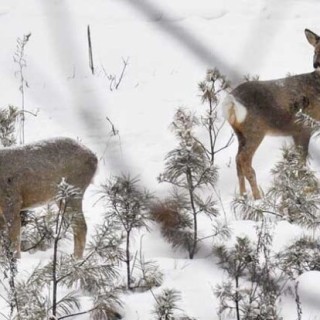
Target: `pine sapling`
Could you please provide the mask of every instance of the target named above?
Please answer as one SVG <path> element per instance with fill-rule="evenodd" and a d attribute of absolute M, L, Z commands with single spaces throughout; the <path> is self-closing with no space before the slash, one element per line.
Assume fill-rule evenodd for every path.
<path fill-rule="evenodd" d="M 58 245 L 61 238 L 61 234 L 63 229 L 63 225 L 68 221 L 65 215 L 67 211 L 68 203 L 71 200 L 80 196 L 80 190 L 66 183 L 64 177 L 61 182 L 58 186 L 58 191 L 57 195 L 56 200 L 59 204 L 58 214 L 56 218 L 56 223 L 53 243 L 54 243 L 53 251 L 52 272 L 52 315 L 55 316 L 57 315 L 58 297 L 57 293 L 58 291 L 58 274 L 57 270 L 58 260 Z M 76 299 L 71 295 L 65 300 L 70 305 L 74 306 L 79 309 L 79 305 Z"/>
<path fill-rule="evenodd" d="M 227 148 L 233 141 L 233 136 L 234 136 L 233 132 L 225 144 L 225 145 L 217 149 L 217 143 L 219 139 L 221 131 L 226 121 L 221 121 L 218 116 L 217 107 L 219 103 L 220 99 L 221 92 L 226 91 L 230 86 L 230 84 L 222 74 L 216 69 L 211 70 L 209 69 L 206 76 L 205 80 L 199 83 L 199 89 L 202 95 L 201 96 L 202 103 L 207 104 L 208 108 L 205 112 L 205 116 L 201 117 L 201 122 L 206 129 L 208 133 L 209 137 L 209 148 L 204 148 L 209 158 L 212 165 L 214 164 L 215 156 L 217 153 Z"/>
<path fill-rule="evenodd" d="M 188 210 L 191 214 L 193 222 L 193 238 L 189 250 L 189 258 L 193 259 L 197 249 L 198 240 L 198 213 L 204 213 L 210 217 L 218 215 L 215 206 L 215 202 L 210 195 L 205 200 L 201 196 L 200 190 L 205 187 L 213 187 L 217 180 L 217 169 L 210 161 L 207 156 L 204 148 L 195 137 L 194 132 L 195 127 L 199 123 L 197 118 L 189 112 L 179 108 L 174 117 L 172 128 L 179 142 L 178 147 L 168 153 L 165 162 L 165 170 L 159 177 L 159 182 L 168 182 L 180 191 L 184 195 L 188 198 L 187 204 Z"/>
<path fill-rule="evenodd" d="M 314 239 L 310 236 L 302 236 L 302 237 L 293 242 L 291 245 L 285 247 L 282 251 L 278 252 L 276 256 L 278 263 L 279 268 L 292 280 L 296 280 L 299 276 L 305 272 L 312 271 L 320 271 L 320 242 L 318 238 Z"/>
<path fill-rule="evenodd" d="M 320 190 L 318 182 L 314 172 L 313 172 L 305 165 L 305 158 L 301 149 L 293 147 L 283 147 L 283 159 L 277 163 L 274 169 L 272 170 L 273 180 L 272 186 L 268 193 L 268 198 L 270 198 L 281 215 L 290 222 L 293 222 L 312 229 L 316 228 L 319 224 Z"/>
<path fill-rule="evenodd" d="M 123 176 L 115 177 L 104 184 L 101 189 L 102 199 L 105 200 L 107 207 L 106 217 L 114 222 L 114 224 L 119 226 L 124 234 L 125 240 L 125 260 L 127 275 L 127 288 L 132 290 L 132 282 L 131 275 L 132 273 L 130 243 L 132 232 L 137 229 L 148 228 L 147 222 L 150 218 L 149 213 L 149 207 L 152 196 L 145 190 L 140 190 L 138 184 L 139 180 L 135 178 L 133 179 L 129 176 Z"/>
<path fill-rule="evenodd" d="M 237 238 L 235 245 L 229 248 L 224 245 L 215 246 L 214 251 L 219 259 L 219 263 L 223 269 L 227 271 L 229 279 L 216 287 L 216 294 L 220 301 L 219 316 L 228 311 L 234 313 L 237 320 L 245 320 L 264 319 L 281 320 L 277 306 L 278 301 L 283 289 L 283 274 L 278 274 L 277 263 L 271 250 L 272 242 L 271 223 L 263 219 L 257 228 L 257 244 L 250 242 L 248 238 Z"/>
<path fill-rule="evenodd" d="M 9 105 L 8 108 L 2 109 L 0 111 L 0 140 L 3 147 L 7 147 L 15 144 L 16 142 L 15 136 L 16 126 L 16 121 L 19 115 L 18 109 L 16 107 Z"/>
<path fill-rule="evenodd" d="M 227 271 L 230 280 L 216 287 L 215 295 L 220 299 L 220 305 L 219 314 L 223 314 L 226 310 L 231 311 L 235 311 L 236 317 L 237 320 L 241 320 L 241 302 L 245 293 L 240 286 L 240 279 L 248 270 L 253 262 L 255 256 L 253 247 L 248 238 L 244 237 L 242 238 L 238 237 L 235 245 L 232 249 L 228 249 L 225 245 L 218 245 L 214 246 L 214 254 L 218 257 L 220 266 Z"/>
<path fill-rule="evenodd" d="M 19 89 L 21 93 L 21 110 L 20 115 L 21 129 L 20 144 L 24 144 L 25 136 L 25 131 L 24 127 L 25 119 L 25 90 L 28 86 L 28 82 L 26 80 L 25 75 L 25 71 L 24 71 L 27 66 L 27 64 L 25 56 L 25 48 L 31 36 L 31 33 L 24 35 L 23 38 L 19 38 L 17 39 L 17 43 L 16 50 L 13 56 L 14 62 L 18 65 L 18 69 L 15 74 L 19 78 L 20 84 Z"/>
<path fill-rule="evenodd" d="M 163 289 L 160 293 L 156 295 L 151 291 L 155 300 L 155 304 L 152 312 L 155 316 L 155 320 L 196 320 L 195 318 L 191 318 L 188 316 L 182 314 L 182 310 L 178 306 L 178 304 L 181 300 L 181 294 L 178 290 L 172 289 Z"/>

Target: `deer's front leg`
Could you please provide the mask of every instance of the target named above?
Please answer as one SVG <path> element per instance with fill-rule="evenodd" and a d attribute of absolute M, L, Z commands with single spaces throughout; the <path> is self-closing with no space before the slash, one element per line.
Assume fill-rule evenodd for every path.
<path fill-rule="evenodd" d="M 3 215 L 6 225 L 4 230 L 5 242 L 6 247 L 5 250 L 9 250 L 10 253 L 13 253 L 14 257 L 20 258 L 21 252 L 21 247 L 20 249 L 21 241 L 20 237 L 21 233 L 21 217 L 20 219 L 21 202 L 18 197 L 11 197 L 13 198 L 8 198 L 5 204 L 2 209 L 3 211 Z"/>

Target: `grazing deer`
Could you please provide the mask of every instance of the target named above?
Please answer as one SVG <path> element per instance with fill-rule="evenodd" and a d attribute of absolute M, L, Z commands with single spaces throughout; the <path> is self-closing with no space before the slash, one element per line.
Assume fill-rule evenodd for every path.
<path fill-rule="evenodd" d="M 2 214 L 2 223 L 8 232 L 11 248 L 16 257 L 20 257 L 20 235 L 21 223 L 20 210 L 40 205 L 54 200 L 58 190 L 57 186 L 61 181 L 63 177 L 68 184 L 75 186 L 83 193 L 90 183 L 95 173 L 97 166 L 97 158 L 90 150 L 71 139 L 67 138 L 57 138 L 59 139 L 46 140 L 24 146 L 5 148 L 0 150 L 0 210 Z M 82 258 L 86 240 L 86 224 L 82 210 L 82 198 L 68 200 L 69 209 L 76 213 L 72 226 L 74 235 L 74 256 L 77 258 Z"/>
<path fill-rule="evenodd" d="M 224 112 L 227 119 L 237 136 L 239 145 L 236 160 L 237 172 L 239 181 L 240 193 L 242 195 L 246 194 L 245 183 L 245 178 L 247 179 L 251 187 L 254 199 L 262 198 L 257 184 L 255 172 L 252 166 L 252 159 L 255 152 L 265 136 L 269 135 L 292 136 L 295 144 L 301 147 L 302 151 L 306 157 L 308 153 L 308 147 L 311 134 L 311 130 L 296 122 L 296 115 L 297 111 L 301 110 L 316 120 L 320 120 L 320 37 L 308 29 L 305 29 L 305 34 L 308 41 L 314 48 L 314 54 L 313 65 L 316 70 L 314 72 L 287 77 L 282 79 L 266 81 L 250 81 L 242 84 L 235 88 L 226 98 L 223 103 Z"/>

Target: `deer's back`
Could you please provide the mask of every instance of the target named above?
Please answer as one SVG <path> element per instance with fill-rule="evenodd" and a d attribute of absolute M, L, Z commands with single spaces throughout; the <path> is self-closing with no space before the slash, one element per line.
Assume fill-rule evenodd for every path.
<path fill-rule="evenodd" d="M 97 157 L 88 149 L 74 140 L 67 138 L 58 138 L 60 139 L 47 140 L 40 142 L 23 146 L 1 149 L 0 152 L 0 203 L 8 195 L 13 197 L 20 196 L 23 203 L 22 207 L 30 207 L 47 201 L 53 198 L 57 192 L 57 185 L 64 177 L 67 183 L 74 185 L 84 191 L 91 181 L 97 167 Z"/>
<path fill-rule="evenodd" d="M 293 76 L 277 80 L 263 81 L 251 81 L 243 83 L 234 89 L 231 93 L 235 100 L 245 107 L 246 111 L 246 116 L 245 121 L 256 122 L 269 128 L 270 131 L 286 133 L 290 134 L 291 131 L 297 129 L 294 123 L 294 116 L 297 111 L 302 110 L 314 118 L 320 120 L 320 75 L 316 70 L 315 72 Z"/>

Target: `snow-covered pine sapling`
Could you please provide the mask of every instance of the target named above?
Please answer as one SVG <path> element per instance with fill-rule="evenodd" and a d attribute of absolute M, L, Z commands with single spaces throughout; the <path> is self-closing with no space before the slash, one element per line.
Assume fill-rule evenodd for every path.
<path fill-rule="evenodd" d="M 19 115 L 19 112 L 17 108 L 13 106 L 9 105 L 8 108 L 2 109 L 0 111 L 0 140 L 1 144 L 3 147 L 7 147 L 15 144 L 16 143 L 15 134 L 16 128 L 15 124 L 17 119 Z"/>
<path fill-rule="evenodd" d="M 182 314 L 182 310 L 178 306 L 178 304 L 181 300 L 181 295 L 179 291 L 174 289 L 163 289 L 160 293 L 156 295 L 152 293 L 155 300 L 155 304 L 152 312 L 155 316 L 155 320 L 196 320 L 194 319 Z"/>
<path fill-rule="evenodd" d="M 135 288 L 142 291 L 150 290 L 155 287 L 159 287 L 162 283 L 163 279 L 163 275 L 158 266 L 156 262 L 152 260 L 145 260 L 143 253 L 142 243 L 143 235 L 140 239 L 139 259 L 137 258 L 138 254 L 137 253 L 133 265 L 132 270 L 139 270 L 142 276 L 137 277 L 134 274 L 134 278 L 138 280 L 135 281 Z"/>
<path fill-rule="evenodd" d="M 318 182 L 314 172 L 309 169 L 306 165 L 304 156 L 300 148 L 292 147 L 283 147 L 283 159 L 277 163 L 272 171 L 273 179 L 272 186 L 266 196 L 274 203 L 277 210 L 284 218 L 290 222 L 296 223 L 305 227 L 314 229 L 319 225 L 320 219 L 319 213 L 320 203 L 320 190 Z"/>
<path fill-rule="evenodd" d="M 176 113 L 171 127 L 179 142 L 178 146 L 166 155 L 164 172 L 158 178 L 159 182 L 168 182 L 178 189 L 180 193 L 187 197 L 187 209 L 191 214 L 193 222 L 193 239 L 188 249 L 190 259 L 193 259 L 197 249 L 198 240 L 198 213 L 204 213 L 211 217 L 217 215 L 217 211 L 215 205 L 215 201 L 210 197 L 203 199 L 199 190 L 204 187 L 213 187 L 217 180 L 218 175 L 216 167 L 211 163 L 202 144 L 195 138 L 194 129 L 199 123 L 198 119 L 190 112 L 180 108 Z"/>
<path fill-rule="evenodd" d="M 233 141 L 233 132 L 224 145 L 217 148 L 217 143 L 222 129 L 226 121 L 221 121 L 218 116 L 217 107 L 220 100 L 220 96 L 221 92 L 227 90 L 230 86 L 229 82 L 226 79 L 217 69 L 209 69 L 206 76 L 205 80 L 199 83 L 199 88 L 201 92 L 201 97 L 202 103 L 207 105 L 208 107 L 205 112 L 204 116 L 201 117 L 201 122 L 208 132 L 209 138 L 209 148 L 204 148 L 209 158 L 212 165 L 214 164 L 215 156 L 217 153 L 227 148 Z"/>
<path fill-rule="evenodd" d="M 61 238 L 63 227 L 65 224 L 70 225 L 72 222 L 72 217 L 66 215 L 67 210 L 69 203 L 72 199 L 79 198 L 81 193 L 79 189 L 67 183 L 63 177 L 58 186 L 58 190 L 56 198 L 59 208 L 58 213 L 56 219 L 53 245 L 54 243 L 53 250 L 52 273 L 52 314 L 54 317 L 57 315 L 57 311 L 58 303 L 61 303 L 62 300 L 58 301 L 58 274 L 57 270 L 58 262 L 58 245 Z M 73 307 L 79 308 L 78 301 L 71 295 L 65 300 L 69 301 L 66 303 Z"/>
<path fill-rule="evenodd" d="M 2 315 L 6 318 L 11 319 L 15 318 L 18 320 L 22 320 L 19 310 L 20 306 L 18 298 L 18 293 L 16 281 L 17 273 L 18 271 L 17 266 L 17 262 L 13 251 L 11 245 L 8 235 L 7 230 L 4 226 L 6 221 L 1 221 L 2 229 L 0 233 L 0 238 L 1 248 L 4 252 L 4 254 L 1 254 L 0 262 L 1 272 L 3 274 L 3 278 L 0 281 L 2 289 L 6 292 L 7 296 L 5 298 L 2 294 L 1 296 L 9 307 L 9 315 L 5 316 L 1 311 L 0 315 Z M 0 219 L 3 220 L 3 217 Z"/>
<path fill-rule="evenodd" d="M 256 230 L 257 234 L 256 255 L 251 269 L 249 269 L 250 275 L 250 279 L 252 283 L 249 302 L 247 305 L 247 310 L 251 310 L 249 314 L 247 313 L 245 318 L 252 314 L 252 302 L 259 306 L 253 313 L 260 316 L 261 319 L 282 320 L 277 309 L 277 303 L 282 292 L 283 274 L 278 272 L 278 261 L 274 257 L 274 253 L 271 251 L 273 239 L 273 223 L 266 219 L 262 219 L 261 223 L 257 225 Z"/>
<path fill-rule="evenodd" d="M 266 217 L 270 218 L 272 217 L 276 218 L 283 219 L 282 215 L 278 213 L 277 208 L 274 207 L 274 203 L 270 201 L 269 197 L 265 196 L 264 198 L 258 201 L 258 202 L 247 197 L 241 197 L 235 198 L 232 203 L 232 207 L 235 214 L 236 218 L 239 218 L 247 220 L 251 220 L 260 221 L 266 218 Z"/>
<path fill-rule="evenodd" d="M 78 190 L 64 181 L 63 179 L 59 186 L 59 191 L 56 198 L 59 203 L 59 211 L 56 215 L 55 226 L 53 234 L 54 248 L 53 259 L 46 265 L 37 267 L 28 278 L 18 282 L 17 287 L 18 300 L 21 305 L 19 312 L 23 320 L 47 319 L 48 315 L 53 319 L 64 319 L 90 313 L 92 319 L 121 319 L 117 310 L 121 307 L 121 302 L 118 297 L 118 292 L 117 288 L 119 275 L 116 269 L 120 260 L 123 256 L 123 251 L 119 248 L 123 240 L 116 225 L 112 225 L 106 218 L 98 227 L 87 247 L 87 253 L 83 259 L 77 260 L 71 255 L 62 253 L 58 254 L 58 245 L 63 235 L 77 217 L 76 213 L 69 212 L 68 203 L 80 194 Z M 91 297 L 92 307 L 81 311 L 78 297 L 78 292 L 75 288 L 80 289 Z M 59 287 L 68 292 L 62 297 L 57 298 Z M 38 294 L 32 295 L 32 299 L 25 294 L 25 288 Z M 50 287 L 52 291 L 50 298 L 46 295 Z"/>
<path fill-rule="evenodd" d="M 276 258 L 278 262 L 278 267 L 292 280 L 296 280 L 299 276 L 305 272 L 317 270 L 320 271 L 320 239 L 314 239 L 310 236 L 303 236 L 295 241 L 290 245 L 284 248 L 281 252 L 277 253 Z"/>
<path fill-rule="evenodd" d="M 277 264 L 271 251 L 272 241 L 271 224 L 264 219 L 257 228 L 257 243 L 255 244 L 249 241 L 247 237 L 242 238 L 238 237 L 234 246 L 229 248 L 224 245 L 214 246 L 214 252 L 218 256 L 221 267 L 228 272 L 228 280 L 217 286 L 215 293 L 220 300 L 219 314 L 221 315 L 227 311 L 235 313 L 237 320 L 269 319 L 276 320 L 281 320 L 277 308 L 277 303 L 283 288 L 280 286 L 283 282 L 282 274 L 278 275 Z"/>
<path fill-rule="evenodd" d="M 154 309 L 153 310 L 153 314 L 155 314 L 156 318 L 156 320 L 172 320 L 176 319 L 175 314 L 176 311 L 180 311 L 180 310 L 177 303 L 181 300 L 180 292 L 176 290 L 172 289 L 163 289 L 161 293 L 157 295 L 154 295 L 155 303 Z"/>
<path fill-rule="evenodd" d="M 237 320 L 242 320 L 241 313 L 242 313 L 241 302 L 245 299 L 244 297 L 246 293 L 240 285 L 240 278 L 244 276 L 251 267 L 254 262 L 255 254 L 254 248 L 247 237 L 242 238 L 238 237 L 233 248 L 229 249 L 224 245 L 218 245 L 214 246 L 214 254 L 218 257 L 221 268 L 227 271 L 229 280 L 216 287 L 215 293 L 220 301 L 220 305 L 218 313 L 221 315 L 226 311 L 232 312 L 235 311 L 236 317 Z"/>
<path fill-rule="evenodd" d="M 31 34 L 31 33 L 25 35 L 21 38 L 17 38 L 17 41 L 16 50 L 13 56 L 13 61 L 17 64 L 18 68 L 18 69 L 15 73 L 15 74 L 19 79 L 20 82 L 19 89 L 21 93 L 21 108 L 20 117 L 21 127 L 20 140 L 20 144 L 24 144 L 25 136 L 24 124 L 25 120 L 25 88 L 29 87 L 28 86 L 28 83 L 25 77 L 24 71 L 27 66 L 27 64 L 25 56 L 25 48 L 30 38 Z"/>
<path fill-rule="evenodd" d="M 119 274 L 117 268 L 121 259 L 123 259 L 124 254 L 120 247 L 123 240 L 118 228 L 112 222 L 105 219 L 96 229 L 86 249 L 87 253 L 83 259 L 79 260 L 74 260 L 72 256 L 66 255 L 62 256 L 59 262 L 59 276 L 58 281 L 59 285 L 73 290 L 76 286 L 85 292 L 92 299 L 92 305 L 90 308 L 76 312 L 73 311 L 68 315 L 63 316 L 59 318 L 63 319 L 73 316 L 73 317 L 89 313 L 92 319 L 122 319 L 118 310 L 123 306 L 118 296 L 119 292 Z M 72 297 L 74 291 L 68 294 Z"/>
<path fill-rule="evenodd" d="M 56 224 L 56 217 L 57 213 L 55 208 L 53 205 L 49 205 L 36 211 L 29 210 L 25 210 L 20 212 L 22 228 L 21 233 L 21 250 L 33 252 L 37 250 L 45 250 L 51 247 L 53 243 L 54 239 L 54 232 Z M 61 238 L 69 237 L 69 231 L 66 227 L 68 225 L 64 225 L 61 231 Z"/>
<path fill-rule="evenodd" d="M 130 249 L 130 242 L 132 233 L 135 229 L 148 228 L 147 222 L 150 218 L 149 211 L 150 201 L 152 200 L 152 196 L 145 190 L 141 190 L 138 184 L 139 180 L 131 177 L 122 175 L 111 179 L 101 186 L 102 199 L 106 202 L 107 207 L 107 211 L 105 214 L 106 218 L 111 220 L 114 224 L 119 226 L 124 234 L 125 240 L 125 259 L 127 275 L 127 288 L 132 290 L 132 270 L 131 265 L 132 257 Z"/>

